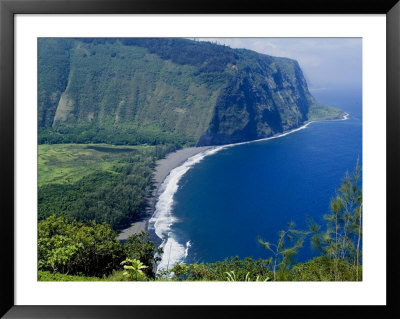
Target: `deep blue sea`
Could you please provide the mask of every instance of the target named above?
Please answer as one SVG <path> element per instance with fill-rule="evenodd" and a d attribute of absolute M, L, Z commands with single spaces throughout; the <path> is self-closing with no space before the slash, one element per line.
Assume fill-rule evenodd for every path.
<path fill-rule="evenodd" d="M 170 191 L 169 200 L 171 206 L 167 218 L 167 235 L 163 243 L 165 252 L 163 260 L 164 266 L 169 266 L 176 261 L 188 263 L 195 262 L 209 262 L 221 260 L 231 256 L 261 258 L 270 258 L 269 254 L 257 241 L 258 236 L 267 241 L 276 242 L 279 230 L 285 228 L 288 222 L 294 221 L 298 229 L 307 229 L 306 216 L 310 216 L 319 223 L 323 223 L 323 215 L 329 212 L 330 198 L 335 195 L 335 190 L 341 183 L 346 171 L 352 171 L 358 158 L 362 165 L 362 107 L 361 92 L 357 90 L 322 90 L 311 92 L 321 104 L 336 106 L 350 114 L 348 120 L 313 122 L 304 129 L 276 139 L 233 146 L 204 157 L 195 164 L 188 165 L 176 182 L 177 189 Z M 297 261 L 304 261 L 315 255 L 307 240 L 297 256 Z"/>

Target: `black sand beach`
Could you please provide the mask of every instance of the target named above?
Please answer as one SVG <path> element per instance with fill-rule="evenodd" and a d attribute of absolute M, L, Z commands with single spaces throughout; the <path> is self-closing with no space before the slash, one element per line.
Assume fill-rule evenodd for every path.
<path fill-rule="evenodd" d="M 142 220 L 132 223 L 130 227 L 124 230 L 118 235 L 117 240 L 126 240 L 130 236 L 141 231 L 146 231 L 148 226 L 148 222 L 152 215 L 153 214 L 158 190 L 162 183 L 169 174 L 171 170 L 179 166 L 183 163 L 189 158 L 212 147 L 206 146 L 204 147 L 193 147 L 182 149 L 172 153 L 168 154 L 165 158 L 160 160 L 156 162 L 156 167 L 153 173 L 153 187 L 152 191 L 148 195 L 148 210 L 145 217 Z"/>

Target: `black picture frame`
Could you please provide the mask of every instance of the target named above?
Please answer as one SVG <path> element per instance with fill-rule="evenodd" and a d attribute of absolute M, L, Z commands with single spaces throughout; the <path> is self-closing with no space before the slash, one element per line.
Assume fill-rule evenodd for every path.
<path fill-rule="evenodd" d="M 264 316 L 283 315 L 292 315 L 297 317 L 310 316 L 322 311 L 326 317 L 357 317 L 361 315 L 370 315 L 381 318 L 398 316 L 397 290 L 399 286 L 399 275 L 395 273 L 396 268 L 395 259 L 397 252 L 395 230 L 399 224 L 396 212 L 398 208 L 397 193 L 397 184 L 399 176 L 400 98 L 400 51 L 400 3 L 396 0 L 303 0 L 267 1 L 258 2 L 249 0 L 239 3 L 216 1 L 150 0 L 0 0 L 0 44 L 0 138 L 1 162 L 0 179 L 2 184 L 1 199 L 1 223 L 0 240 L 1 244 L 0 281 L 0 314 L 6 318 L 166 318 L 186 318 L 243 316 L 248 318 L 258 312 Z M 387 22 L 386 36 L 387 42 L 387 141 L 387 168 L 386 172 L 387 182 L 387 239 L 387 277 L 381 279 L 387 282 L 387 306 L 237 306 L 231 307 L 221 306 L 15 306 L 14 269 L 14 160 L 14 14 L 46 14 L 224 14 L 306 14 L 385 14 Z"/>

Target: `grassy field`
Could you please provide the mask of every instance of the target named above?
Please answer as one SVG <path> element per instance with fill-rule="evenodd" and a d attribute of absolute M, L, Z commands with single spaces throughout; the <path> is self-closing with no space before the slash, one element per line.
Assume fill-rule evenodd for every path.
<path fill-rule="evenodd" d="M 116 167 L 121 166 L 121 158 L 130 157 L 155 148 L 151 146 L 115 146 L 104 144 L 60 144 L 50 145 L 44 144 L 38 146 L 38 187 L 48 184 L 66 184 L 75 183 L 83 177 L 95 172 L 106 172 L 115 173 Z"/>
<path fill-rule="evenodd" d="M 342 117 L 343 113 L 343 111 L 337 108 L 329 106 L 318 105 L 314 105 L 310 107 L 308 115 L 308 119 L 311 121 L 325 120 L 334 119 L 338 119 Z"/>

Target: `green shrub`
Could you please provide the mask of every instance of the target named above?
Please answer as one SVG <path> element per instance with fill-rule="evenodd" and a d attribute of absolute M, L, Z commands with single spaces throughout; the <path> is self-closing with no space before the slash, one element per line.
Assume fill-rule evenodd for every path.
<path fill-rule="evenodd" d="M 99 277 L 111 273 L 113 269 L 120 268 L 120 263 L 124 257 L 122 245 L 116 239 L 116 234 L 108 224 L 97 224 L 93 222 L 88 225 L 74 221 L 70 224 L 62 217 L 51 216 L 45 220 L 39 222 L 38 229 L 38 269 L 44 271 L 48 271 L 74 275 L 80 274 Z"/>
<path fill-rule="evenodd" d="M 76 275 L 69 275 L 58 273 L 52 273 L 48 271 L 38 271 L 38 281 L 103 281 L 104 279 L 97 277 L 92 277 Z"/>
<path fill-rule="evenodd" d="M 295 281 L 357 281 L 357 277 L 356 266 L 351 264 L 345 260 L 336 260 L 332 258 L 324 257 L 317 257 L 304 263 L 299 263 L 294 266 L 291 272 L 290 280 Z M 358 280 L 362 280 L 362 266 L 358 266 L 358 273 L 359 275 Z"/>
<path fill-rule="evenodd" d="M 177 264 L 168 272 L 172 275 L 171 279 L 181 281 L 226 281 L 227 277 L 226 273 L 234 272 L 236 281 L 244 281 L 249 277 L 254 280 L 258 277 L 260 281 L 273 277 L 273 274 L 269 268 L 271 261 L 270 259 L 266 260 L 262 259 L 254 260 L 250 257 L 244 259 L 240 259 L 237 257 L 232 257 L 218 262 L 194 264 L 187 265 Z"/>

